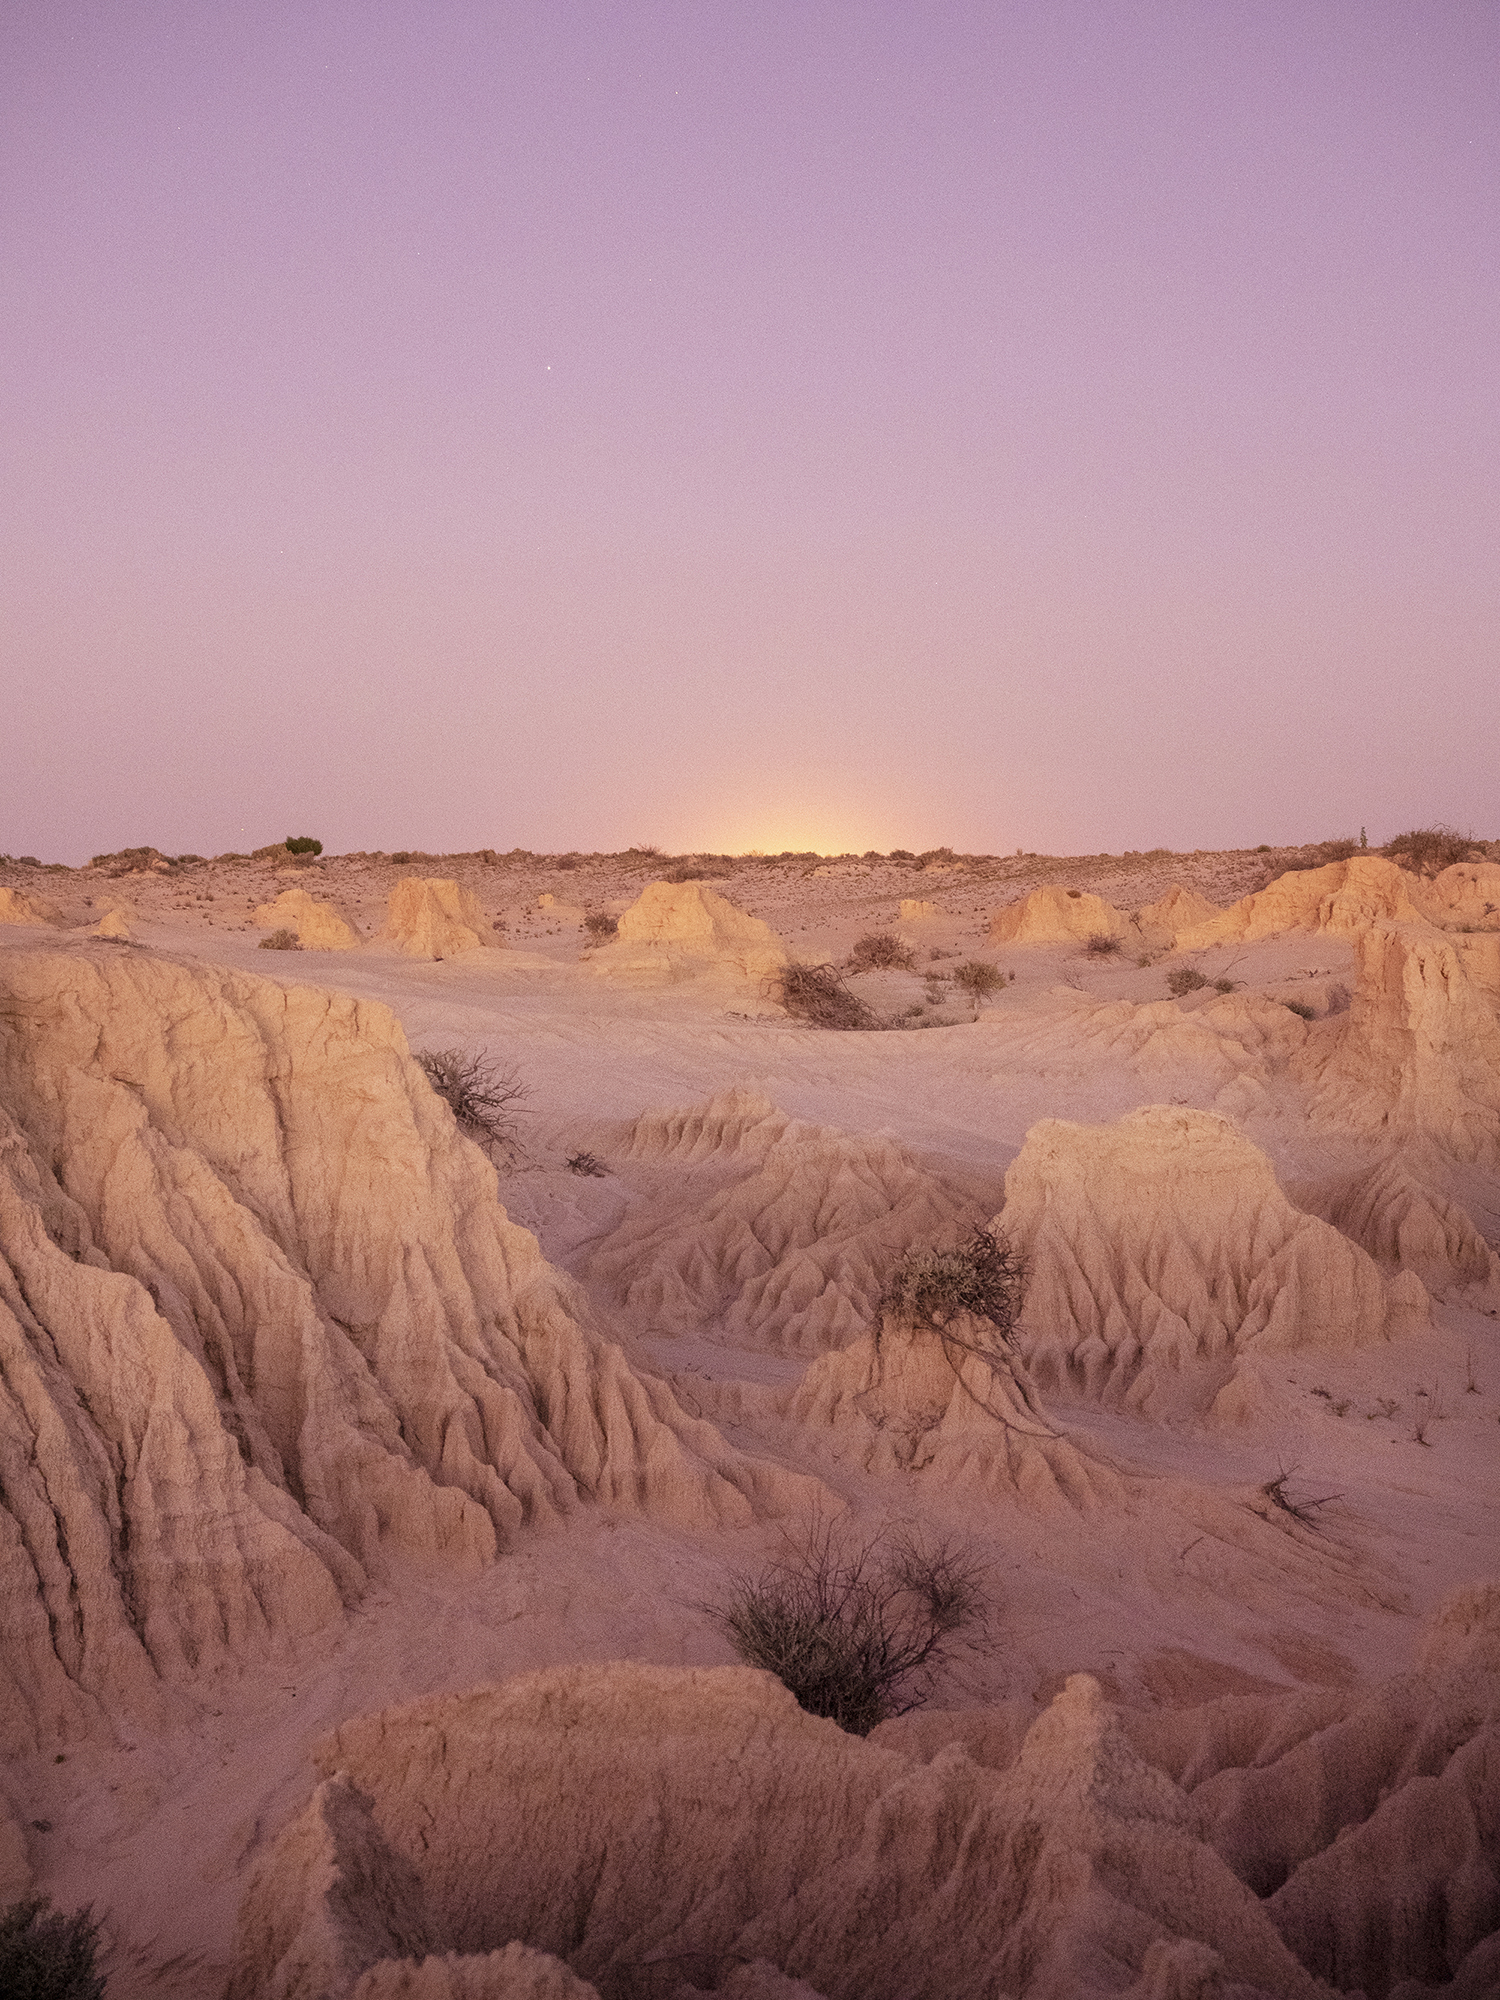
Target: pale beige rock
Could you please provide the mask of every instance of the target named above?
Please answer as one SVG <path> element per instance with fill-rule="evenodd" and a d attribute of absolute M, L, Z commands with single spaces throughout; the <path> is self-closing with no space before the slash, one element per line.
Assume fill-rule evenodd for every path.
<path fill-rule="evenodd" d="M 899 905 L 899 922 L 924 922 L 936 918 L 939 914 L 937 905 L 930 901 L 912 898 L 901 898 Z"/>
<path fill-rule="evenodd" d="M 948 1343 L 935 1332 L 884 1327 L 879 1336 L 869 1332 L 812 1362 L 788 1403 L 788 1415 L 816 1439 L 823 1432 L 841 1460 L 876 1474 L 928 1472 L 934 1482 L 1008 1501 L 1019 1498 L 1036 1513 L 1066 1509 L 1084 1513 L 1122 1500 L 1125 1488 L 1114 1469 L 1061 1436 L 1037 1403 L 1025 1365 L 994 1342 L 993 1330 L 962 1318 L 954 1321 Z M 993 1358 L 984 1361 L 959 1342 L 985 1346 Z"/>
<path fill-rule="evenodd" d="M 1354 935 L 1378 920 L 1420 921 L 1423 914 L 1413 898 L 1418 886 L 1413 876 L 1393 862 L 1377 856 L 1365 856 L 1287 874 L 1207 920 L 1176 929 L 1175 948 L 1186 951 L 1225 941 L 1250 941 L 1293 930 Z"/>
<path fill-rule="evenodd" d="M 58 925 L 62 920 L 55 905 L 45 898 L 0 885 L 0 924 L 33 925 Z"/>
<path fill-rule="evenodd" d="M 662 882 L 650 883 L 635 902 L 620 915 L 618 935 L 588 956 L 587 964 L 592 973 L 628 984 L 661 985 L 708 978 L 738 995 L 740 1006 L 775 1008 L 774 986 L 788 955 L 770 926 L 741 910 L 709 886 L 697 881 L 677 884 Z"/>
<path fill-rule="evenodd" d="M 623 1173 L 632 1164 L 693 1172 L 690 1193 L 676 1175 L 640 1192 L 621 1221 L 590 1254 L 580 1273 L 636 1324 L 651 1332 L 694 1333 L 782 1352 L 814 1354 L 868 1331 L 887 1271 L 910 1245 L 949 1245 L 986 1220 L 991 1179 L 932 1170 L 891 1139 L 843 1133 L 789 1118 L 758 1091 L 738 1087 L 687 1110 L 644 1113 L 608 1149 Z"/>
<path fill-rule="evenodd" d="M 1214 920 L 1220 913 L 1217 906 L 1201 895 L 1175 883 L 1156 900 L 1143 906 L 1134 913 L 1135 922 L 1145 933 L 1161 935 L 1174 942 L 1178 933 L 1200 924 Z"/>
<path fill-rule="evenodd" d="M 498 1205 L 495 1172 L 432 1091 L 386 1008 L 227 971 L 79 951 L 6 954 L 0 968 L 0 1494 L 0 1565 L 10 1616 L 0 1660 L 8 1748 L 88 1728 L 109 1711 L 150 1712 L 157 1676 L 177 1680 L 327 1624 L 398 1551 L 461 1570 L 484 1564 L 529 1521 L 566 1514 L 585 1496 L 695 1524 L 744 1523 L 817 1491 L 809 1480 L 742 1457 L 571 1315 L 572 1291 Z"/>
<path fill-rule="evenodd" d="M 1017 902 L 991 912 L 989 932 L 992 942 L 1040 943 L 1085 940 L 1097 934 L 1124 939 L 1130 931 L 1130 922 L 1120 911 L 1097 895 L 1068 889 L 1060 884 L 1044 884 Z"/>
<path fill-rule="evenodd" d="M 494 945 L 495 939 L 472 892 L 449 878 L 406 878 L 391 889 L 386 921 L 377 941 L 393 944 L 408 956 L 443 960 L 466 951 Z"/>
<path fill-rule="evenodd" d="M 1428 919 L 1448 929 L 1471 925 L 1483 930 L 1500 930 L 1500 862 L 1488 861 L 1458 863 L 1444 870 L 1430 881 L 1417 880 L 1412 889 L 1413 899 Z"/>
<path fill-rule="evenodd" d="M 750 1961 L 731 1992 L 786 1997 L 773 1972 L 834 2000 L 965 2000 L 1023 1991 L 1037 2000 L 1104 2000 L 1136 1973 L 1139 1993 L 1183 1991 L 1161 1983 L 1161 1966 L 1217 1963 L 1226 1982 L 1283 2000 L 1313 2000 L 1317 1990 L 1255 1899 L 1205 1841 L 1206 1813 L 1137 1754 L 1092 1680 L 1077 1676 L 1034 1724 L 1009 1771 L 983 1770 L 955 1747 L 922 1765 L 804 1714 L 771 1677 L 740 1669 L 670 1669 L 622 1665 L 557 1669 L 347 1722 L 318 1750 L 318 1762 L 351 1801 L 369 1798 L 368 1826 L 356 1829 L 324 1808 L 320 1826 L 347 1840 L 355 1863 L 339 1888 L 335 1948 L 320 1844 L 309 1842 L 306 1814 L 261 1865 L 248 1897 L 231 2000 L 292 2000 L 306 1989 L 279 1980 L 279 1967 L 384 1957 L 394 1907 L 408 1922 L 409 1892 L 378 1894 L 384 1875 L 368 1859 L 373 1840 L 417 1873 L 429 1949 L 475 1958 L 517 1940 L 561 1958 L 602 1991 L 622 1990 L 632 1967 L 667 1961 L 704 1968 L 715 1990 L 737 1962 Z M 323 1989 L 340 2000 L 354 1984 L 347 1974 Z"/>
<path fill-rule="evenodd" d="M 1223 1117 L 1183 1107 L 1148 1107 L 1102 1127 L 1046 1119 L 1033 1127 L 1006 1177 L 1006 1203 L 995 1224 L 1029 1260 L 1030 1283 L 1018 1337 L 1040 1384 L 1166 1416 L 1208 1406 L 1217 1394 L 1222 1415 L 1241 1401 L 1229 1389 L 1247 1356 L 1315 1347 L 1347 1351 L 1426 1323 L 1427 1294 L 1411 1274 L 1389 1281 L 1370 1256 L 1328 1224 L 1294 1208 L 1278 1186 L 1270 1161 Z"/>
<path fill-rule="evenodd" d="M 281 891 L 272 902 L 260 905 L 254 910 L 254 923 L 266 929 L 282 928 L 294 930 L 303 950 L 350 950 L 362 942 L 358 929 L 351 919 L 332 901 L 316 901 L 305 888 L 293 887 Z"/>
<path fill-rule="evenodd" d="M 1448 1163 L 1433 1142 L 1416 1138 L 1360 1172 L 1313 1183 L 1300 1183 L 1288 1190 L 1300 1208 L 1326 1219 L 1388 1269 L 1412 1271 L 1433 1295 L 1500 1313 L 1500 1260 L 1451 1189 Z"/>
<path fill-rule="evenodd" d="M 1455 937 L 1427 926 L 1377 923 L 1354 937 L 1358 984 L 1348 1013 L 1320 1026 L 1293 1059 L 1292 1073 L 1311 1088 L 1313 1117 L 1349 1132 L 1385 1138 L 1431 1137 L 1458 1160 L 1491 1164 L 1500 1158 L 1500 995 L 1490 985 L 1492 954 L 1500 960 L 1500 939 Z"/>
<path fill-rule="evenodd" d="M 130 919 L 123 909 L 114 908 L 107 911 L 91 929 L 91 934 L 102 938 L 128 942 L 132 935 Z"/>

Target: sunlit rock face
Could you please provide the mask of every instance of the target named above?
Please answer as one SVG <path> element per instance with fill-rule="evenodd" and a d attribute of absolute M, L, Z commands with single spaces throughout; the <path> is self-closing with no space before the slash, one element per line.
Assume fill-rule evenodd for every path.
<path fill-rule="evenodd" d="M 768 924 L 740 909 L 715 890 L 701 882 L 662 882 L 650 884 L 619 917 L 616 937 L 589 955 L 588 966 L 595 975 L 626 984 L 648 987 L 694 981 L 714 984 L 737 996 L 736 1003 L 752 1011 L 777 1009 L 776 982 L 788 956 L 784 944 Z"/>
<path fill-rule="evenodd" d="M 494 1171 L 432 1092 L 385 1007 L 223 971 L 132 957 L 10 953 L 0 969 L 0 1355 L 0 1543 L 9 1619 L 0 1658 L 8 1749 L 87 1729 L 107 1713 L 152 1708 L 156 1687 L 333 1621 L 395 1551 L 462 1569 L 488 1563 L 529 1521 L 561 1517 L 589 1495 L 692 1525 L 747 1522 L 807 1484 L 741 1458 L 571 1316 L 569 1288 L 498 1205 Z"/>
<path fill-rule="evenodd" d="M 446 959 L 467 951 L 494 945 L 496 941 L 472 892 L 453 879 L 409 878 L 397 883 L 389 895 L 386 920 L 376 940 L 415 958 Z"/>
<path fill-rule="evenodd" d="M 995 1222 L 1029 1261 L 1030 1284 L 1019 1341 L 1041 1385 L 1120 1401 L 1152 1415 L 1180 1414 L 1187 1408 L 1237 1410 L 1251 1390 L 1244 1359 L 1310 1347 L 1337 1351 L 1386 1340 L 1427 1321 L 1427 1296 L 1414 1275 L 1389 1280 L 1367 1253 L 1333 1226 L 1294 1207 L 1278 1185 L 1270 1160 L 1225 1118 L 1189 1108 L 1150 1107 L 1108 1126 L 1087 1127 L 1053 1119 L 1036 1124 L 1007 1174 L 1005 1208 Z"/>
<path fill-rule="evenodd" d="M 1355 935 L 1376 921 L 1421 922 L 1424 913 L 1413 898 L 1420 892 L 1416 879 L 1393 862 L 1376 856 L 1364 856 L 1285 874 L 1265 888 L 1201 922 L 1177 928 L 1175 942 L 1178 949 L 1193 949 L 1223 941 L 1251 941 L 1290 931 L 1324 932 Z"/>
<path fill-rule="evenodd" d="M 258 906 L 254 912 L 254 922 L 261 927 L 292 930 L 301 948 L 311 950 L 346 950 L 356 948 L 361 940 L 357 925 L 331 900 L 317 900 L 305 889 L 293 887 L 281 891 L 271 902 Z"/>

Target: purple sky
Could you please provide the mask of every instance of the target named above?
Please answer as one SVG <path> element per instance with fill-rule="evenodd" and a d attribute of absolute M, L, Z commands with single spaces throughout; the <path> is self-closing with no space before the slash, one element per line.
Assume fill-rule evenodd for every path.
<path fill-rule="evenodd" d="M 942 4 L 441 0 L 13 0 L 0 14 L 0 850 L 74 861 L 127 843 L 212 853 L 312 831 L 331 848 L 923 848 L 1072 851 L 1289 841 L 1438 821 L 1500 834 L 1500 8 L 1454 4 Z"/>

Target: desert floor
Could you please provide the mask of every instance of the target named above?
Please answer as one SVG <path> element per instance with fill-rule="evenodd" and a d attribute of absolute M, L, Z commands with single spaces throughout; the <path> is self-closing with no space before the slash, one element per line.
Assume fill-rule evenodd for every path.
<path fill-rule="evenodd" d="M 1002 1210 L 1006 1173 L 1039 1119 L 1104 1125 L 1146 1104 L 1213 1111 L 1225 1086 L 1222 1066 L 1184 1032 L 1150 1054 L 1110 1023 L 1166 999 L 1170 951 L 1095 959 L 1076 941 L 992 944 L 988 913 L 1052 881 L 1132 910 L 1178 884 L 1223 907 L 1281 874 L 1286 854 L 1200 854 L 915 864 L 802 858 L 707 869 L 713 889 L 770 926 L 798 959 L 839 962 L 866 932 L 896 932 L 915 952 L 915 970 L 859 974 L 852 986 L 884 1016 L 927 1005 L 920 1031 L 827 1033 L 693 982 L 647 989 L 593 974 L 582 915 L 624 912 L 664 864 L 638 855 L 558 865 L 529 857 L 331 857 L 303 864 L 227 860 L 128 872 L 0 866 L 0 883 L 49 900 L 56 922 L 0 926 L 0 955 L 48 949 L 226 968 L 384 1003 L 415 1050 L 454 1046 L 489 1053 L 526 1085 L 516 1161 L 500 1163 L 499 1202 L 580 1289 L 578 1313 L 743 1454 L 815 1477 L 871 1537 L 907 1523 L 968 1538 L 991 1578 L 987 1620 L 960 1637 L 930 1701 L 940 1711 L 1019 1703 L 1038 1713 L 1073 1672 L 1090 1672 L 1112 1699 L 1137 1710 L 1179 1708 L 1249 1691 L 1372 1687 L 1409 1666 L 1422 1626 L 1448 1590 L 1500 1572 L 1500 1321 L 1480 1303 L 1436 1299 L 1429 1324 L 1358 1348 L 1307 1343 L 1262 1368 L 1263 1400 L 1238 1424 L 1055 1390 L 1043 1399 L 1057 1430 L 1125 1480 L 1115 1504 L 1043 1512 L 957 1477 L 869 1467 L 836 1427 L 815 1433 L 788 1417 L 786 1397 L 815 1359 L 786 1340 L 743 1337 L 732 1311 L 662 1312 L 626 1293 L 601 1251 L 635 1217 L 661 1257 L 688 1258 L 692 1230 L 730 1182 L 722 1168 L 631 1146 L 635 1121 L 746 1092 L 821 1134 L 892 1142 L 975 1218 Z M 706 1610 L 780 1545 L 784 1519 L 726 1528 L 672 1526 L 643 1509 L 593 1504 L 521 1533 L 499 1559 L 469 1576 L 396 1554 L 342 1624 L 174 1683 L 160 1730 L 119 1729 L 10 1761 L 2 1776 L 36 1888 L 63 1907 L 92 1902 L 111 1939 L 111 1997 L 213 1993 L 229 1968 L 237 1909 L 252 1867 L 309 1792 L 309 1747 L 346 1717 L 551 1664 L 621 1660 L 704 1667 L 735 1658 Z M 395 881 L 413 875 L 455 879 L 475 896 L 495 944 L 435 962 L 375 941 L 347 951 L 264 951 L 255 912 L 289 885 L 332 900 L 373 940 Z M 1352 936 L 1292 930 L 1194 953 L 1205 975 L 1325 1014 L 1357 985 Z M 1288 1191 L 1361 1170 L 1379 1153 L 1367 1136 L 1308 1121 L 1297 1086 L 1275 1076 L 1236 1121 Z M 928 1005 L 926 975 L 980 955 L 1007 979 L 977 1010 L 950 988 Z M 1475 1229 L 1500 1247 L 1500 1178 L 1475 1162 L 1455 1167 Z M 1292 1499 L 1322 1503 L 1289 1540 L 1266 1487 L 1283 1473 Z M 128 940 L 110 944 L 84 934 L 115 903 L 128 907 Z M 1217 998 L 1211 985 L 1170 1003 L 1188 1023 Z M 582 1177 L 565 1163 L 585 1150 L 605 1171 Z M 902 921 L 903 897 L 933 908 Z"/>

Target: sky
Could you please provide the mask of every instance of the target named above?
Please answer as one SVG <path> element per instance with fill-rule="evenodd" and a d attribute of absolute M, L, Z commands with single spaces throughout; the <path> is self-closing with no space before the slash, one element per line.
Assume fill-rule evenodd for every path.
<path fill-rule="evenodd" d="M 1072 852 L 1275 844 L 1442 822 L 1500 837 L 1500 11 L 1489 0 L 1162 4 L 556 0 L 12 0 L 0 13 L 0 851 L 72 862 L 129 844 L 211 854 L 311 832 L 330 849 L 922 850 Z"/>

